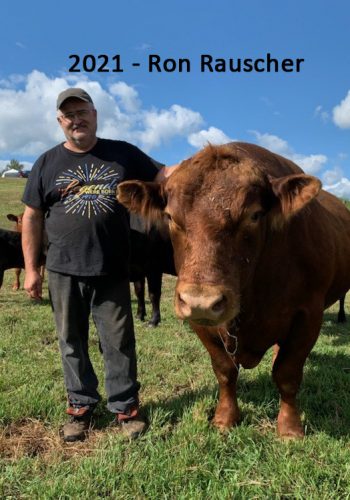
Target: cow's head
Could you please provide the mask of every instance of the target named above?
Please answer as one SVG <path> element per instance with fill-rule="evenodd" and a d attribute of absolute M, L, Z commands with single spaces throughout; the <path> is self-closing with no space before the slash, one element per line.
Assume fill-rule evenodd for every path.
<path fill-rule="evenodd" d="M 15 223 L 15 230 L 21 232 L 22 228 L 22 223 L 23 213 L 19 215 L 9 214 L 7 214 L 7 219 Z"/>
<path fill-rule="evenodd" d="M 209 146 L 189 160 L 184 161 L 176 171 L 163 184 L 126 181 L 118 186 L 118 200 L 131 211 L 140 213 L 153 222 L 167 219 L 174 250 L 175 263 L 178 274 L 175 298 L 175 309 L 178 316 L 198 324 L 211 325 L 227 324 L 239 314 L 242 293 L 249 285 L 264 248 L 265 241 L 273 231 L 280 231 L 318 194 L 321 184 L 317 178 L 300 173 L 281 177 L 271 176 L 268 161 L 262 161 L 229 146 L 213 147 Z"/>

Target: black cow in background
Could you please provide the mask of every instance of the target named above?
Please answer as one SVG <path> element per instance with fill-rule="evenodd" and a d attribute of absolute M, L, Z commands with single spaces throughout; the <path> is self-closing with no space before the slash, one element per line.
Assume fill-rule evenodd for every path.
<path fill-rule="evenodd" d="M 3 278 L 5 270 L 10 269 L 24 269 L 24 259 L 22 250 L 21 239 L 21 232 L 16 231 L 12 231 L 4 229 L 0 229 L 0 289 L 3 282 Z M 40 266 L 44 265 L 46 258 L 45 253 L 45 249 L 43 248 L 40 258 Z"/>
<path fill-rule="evenodd" d="M 17 268 L 24 268 L 24 262 L 21 244 L 21 234 L 15 231 L 11 231 L 3 229 L 0 229 L 0 289 L 3 282 L 4 271 L 8 269 Z"/>
<path fill-rule="evenodd" d="M 43 245 L 42 252 L 40 270 L 40 274 L 42 281 L 44 281 L 45 269 L 45 262 L 46 258 L 47 246 L 48 245 L 46 232 L 44 232 L 43 240 L 42 245 Z M 22 231 L 22 225 L 23 213 L 16 215 L 11 213 L 7 215 L 7 219 L 14 223 L 14 231 L 21 233 Z M 15 279 L 12 288 L 14 290 L 20 290 L 20 283 L 21 267 L 17 267 L 19 268 L 15 268 Z"/>
<path fill-rule="evenodd" d="M 160 309 L 160 305 L 162 282 L 162 274 L 167 274 L 176 275 L 173 257 L 173 250 L 169 234 L 161 231 L 155 227 L 147 228 L 145 223 L 141 217 L 131 213 L 130 218 L 131 235 L 130 233 L 131 247 L 130 270 L 130 281 L 134 283 L 134 289 L 138 304 L 136 316 L 140 320 L 144 321 L 146 315 L 145 298 L 145 281 L 147 281 L 149 298 L 152 309 L 152 315 L 148 323 L 150 327 L 156 327 L 161 320 Z"/>
<path fill-rule="evenodd" d="M 160 312 L 160 304 L 162 281 L 162 273 L 175 275 L 175 269 L 173 259 L 173 251 L 169 236 L 162 233 L 153 226 L 149 231 L 140 217 L 131 215 L 131 250 L 130 281 L 134 282 L 135 295 L 138 303 L 136 316 L 143 321 L 146 315 L 145 298 L 145 281 L 147 280 L 149 296 L 152 308 L 152 315 L 149 321 L 149 325 L 153 327 L 158 325 L 161 319 Z M 23 254 L 21 244 L 21 234 L 19 230 L 15 231 L 11 231 L 4 229 L 0 229 L 0 287 L 2 286 L 4 271 L 8 269 L 16 269 L 16 277 L 24 267 Z M 45 264 L 45 248 L 41 258 L 41 265 Z"/>
<path fill-rule="evenodd" d="M 13 222 L 14 224 L 14 231 L 21 232 L 22 228 L 22 223 L 23 213 L 18 215 L 12 214 L 7 214 L 7 219 Z M 15 277 L 14 282 L 12 288 L 14 290 L 19 290 L 20 286 L 20 280 L 21 268 L 19 267 L 14 269 L 15 273 Z"/>

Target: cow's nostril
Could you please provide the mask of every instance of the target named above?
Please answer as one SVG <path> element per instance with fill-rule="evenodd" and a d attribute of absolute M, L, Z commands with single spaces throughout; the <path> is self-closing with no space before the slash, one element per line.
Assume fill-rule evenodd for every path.
<path fill-rule="evenodd" d="M 186 301 L 181 297 L 181 294 L 178 294 L 178 301 L 180 305 L 186 305 Z"/>
<path fill-rule="evenodd" d="M 223 297 L 219 299 L 213 304 L 212 309 L 215 312 L 221 312 L 225 307 L 227 303 L 227 299 L 224 295 Z"/>

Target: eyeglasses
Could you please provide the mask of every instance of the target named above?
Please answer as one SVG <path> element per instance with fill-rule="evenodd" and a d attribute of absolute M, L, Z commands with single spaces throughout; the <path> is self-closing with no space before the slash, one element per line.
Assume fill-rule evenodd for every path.
<path fill-rule="evenodd" d="M 73 122 L 75 118 L 82 119 L 87 119 L 91 111 L 91 108 L 90 110 L 84 109 L 81 110 L 78 110 L 74 112 L 68 112 L 60 115 L 59 118 L 61 118 L 67 122 Z"/>

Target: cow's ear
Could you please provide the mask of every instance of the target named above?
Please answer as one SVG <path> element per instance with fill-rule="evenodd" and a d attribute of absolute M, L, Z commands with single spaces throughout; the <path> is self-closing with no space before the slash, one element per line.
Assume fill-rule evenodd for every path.
<path fill-rule="evenodd" d="M 278 217 L 278 212 L 284 222 L 304 208 L 307 204 L 317 196 L 321 188 L 321 181 L 315 177 L 304 174 L 295 174 L 279 178 L 269 177 L 270 184 L 273 192 L 278 201 L 278 209 L 276 206 L 274 211 L 276 216 Z M 282 219 L 278 222 L 281 223 Z"/>
<path fill-rule="evenodd" d="M 7 214 L 8 221 L 9 220 L 14 222 L 18 222 L 18 217 L 16 215 L 12 214 Z"/>
<path fill-rule="evenodd" d="M 161 184 L 154 182 L 144 182 L 136 180 L 134 181 L 125 181 L 119 184 L 117 188 L 117 200 L 127 208 L 131 212 L 140 214 L 146 219 L 151 222 L 155 222 L 163 216 L 163 210 L 165 206 L 165 203 Z"/>

